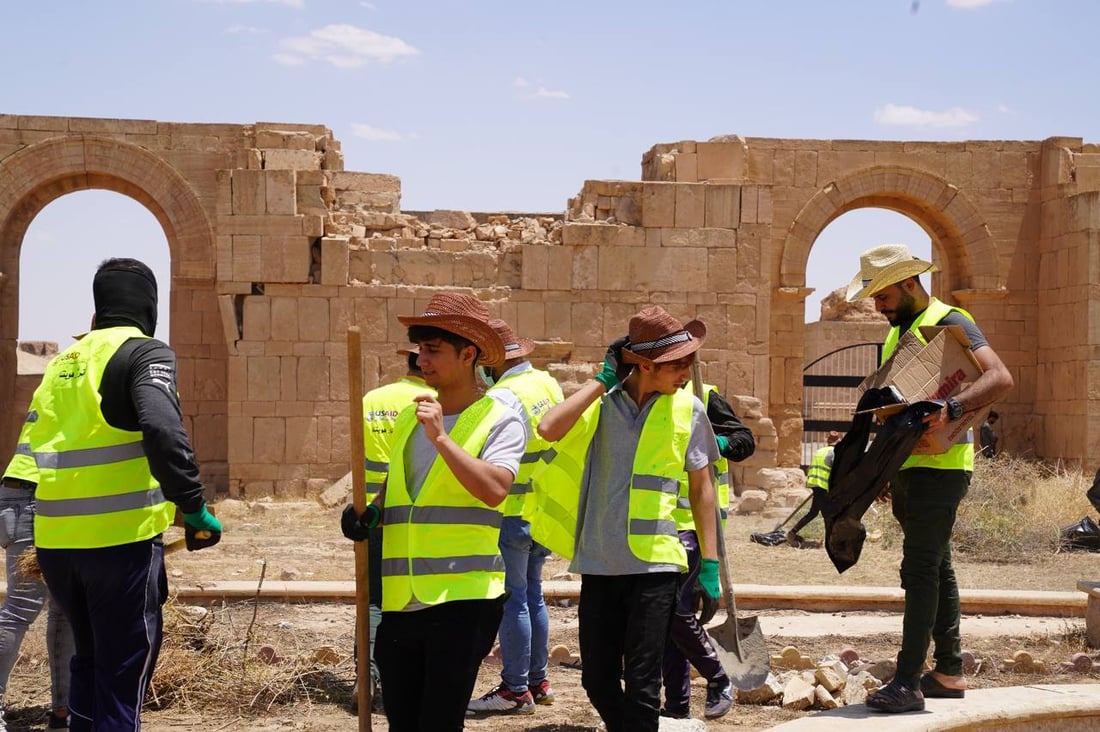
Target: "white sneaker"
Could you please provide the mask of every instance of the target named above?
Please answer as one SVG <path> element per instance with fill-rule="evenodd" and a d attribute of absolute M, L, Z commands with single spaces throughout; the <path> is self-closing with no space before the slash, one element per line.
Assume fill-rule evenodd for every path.
<path fill-rule="evenodd" d="M 529 690 L 519 693 L 512 692 L 505 684 L 501 683 L 484 695 L 469 702 L 467 708 L 468 712 L 484 713 L 535 714 L 535 701 Z"/>

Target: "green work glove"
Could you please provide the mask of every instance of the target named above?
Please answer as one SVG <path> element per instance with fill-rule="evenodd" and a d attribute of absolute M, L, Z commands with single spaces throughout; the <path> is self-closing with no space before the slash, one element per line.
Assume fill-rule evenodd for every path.
<path fill-rule="evenodd" d="M 186 547 L 188 551 L 194 551 L 216 545 L 220 540 L 223 528 L 220 522 L 208 509 L 204 502 L 200 511 L 189 513 L 183 513 L 185 532 Z"/>
<path fill-rule="evenodd" d="M 622 349 L 629 341 L 629 336 L 624 336 L 617 339 L 610 344 L 606 352 L 605 357 L 601 371 L 594 378 L 602 383 L 609 392 L 619 381 L 617 371 L 622 362 Z"/>
<path fill-rule="evenodd" d="M 716 436 L 716 441 L 720 454 L 724 454 L 728 450 L 730 442 L 727 436 L 721 435 Z"/>
<path fill-rule="evenodd" d="M 715 559 L 702 558 L 701 561 L 700 571 L 698 577 L 698 582 L 706 595 L 713 599 L 717 599 L 720 595 L 719 574 L 719 561 Z"/>

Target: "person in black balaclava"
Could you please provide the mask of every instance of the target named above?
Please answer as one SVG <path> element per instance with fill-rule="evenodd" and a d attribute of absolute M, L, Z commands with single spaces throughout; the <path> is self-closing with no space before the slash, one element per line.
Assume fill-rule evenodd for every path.
<path fill-rule="evenodd" d="M 188 550 L 210 547 L 220 540 L 222 527 L 207 508 L 198 468 L 183 421 L 176 386 L 176 356 L 170 347 L 154 338 L 157 316 L 156 277 L 144 263 L 133 259 L 108 259 L 99 266 L 93 281 L 95 312 L 91 331 L 52 360 L 31 402 L 29 444 L 39 471 L 35 533 L 38 560 L 48 588 L 73 625 L 75 645 L 69 706 L 71 730 L 138 729 L 141 704 L 156 662 L 162 635 L 161 606 L 167 595 L 162 533 L 172 523 L 176 506 L 183 512 Z"/>

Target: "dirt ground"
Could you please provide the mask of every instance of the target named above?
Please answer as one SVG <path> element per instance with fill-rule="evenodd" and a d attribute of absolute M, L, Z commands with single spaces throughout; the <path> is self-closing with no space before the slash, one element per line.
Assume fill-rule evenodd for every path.
<path fill-rule="evenodd" d="M 290 604 L 242 602 L 211 607 L 206 626 L 221 652 L 203 657 L 210 666 L 180 667 L 176 651 L 166 646 L 144 716 L 144 728 L 153 732 L 201 728 L 214 732 L 225 730 L 354 730 L 357 719 L 349 711 L 354 668 L 351 653 L 355 607 L 341 604 Z M 313 503 L 291 503 L 222 501 L 216 508 L 227 528 L 221 545 L 207 551 L 175 554 L 167 559 L 170 582 L 177 584 L 216 580 L 279 580 L 352 580 L 353 552 L 338 530 L 339 509 L 324 509 Z M 896 586 L 900 548 L 888 541 L 868 542 L 858 565 L 839 576 L 822 550 L 763 546 L 747 541 L 750 532 L 773 529 L 777 518 L 732 517 L 727 527 L 727 541 L 734 583 Z M 1038 660 L 1058 662 L 1085 648 L 1082 621 L 1069 620 L 1056 623 L 1057 632 L 1021 632 L 1017 623 L 1003 634 L 964 639 L 964 646 L 985 661 L 982 671 L 970 679 L 973 688 L 1035 683 L 1036 677 L 1002 672 L 1000 660 L 1026 649 Z M 1085 553 L 1052 554 L 1030 564 L 1004 565 L 955 562 L 963 588 L 1073 591 L 1077 579 L 1096 577 L 1096 556 Z M 580 686 L 580 670 L 561 665 L 552 667 L 550 678 L 558 699 L 531 716 L 470 718 L 466 729 L 493 732 L 528 730 L 570 732 L 593 729 L 599 721 Z M 47 713 L 49 681 L 42 637 L 45 621 L 40 618 L 28 636 L 5 698 L 10 730 L 41 730 Z M 888 659 L 896 654 L 898 634 L 882 633 L 866 636 L 768 637 L 773 654 L 790 644 L 816 659 L 852 646 L 865 658 Z M 707 723 L 710 730 L 762 730 L 801 715 L 773 705 L 739 705 L 725 718 Z M 551 607 L 551 643 L 577 651 L 576 606 Z M 475 693 L 481 694 L 497 683 L 500 667 L 487 661 L 482 667 Z M 1099 682 L 1100 675 L 1059 673 L 1041 680 L 1055 683 Z M 564 577 L 566 562 L 551 557 L 543 577 Z M 701 717 L 705 687 L 696 686 L 693 693 L 693 711 Z M 278 660 L 266 665 L 259 660 L 262 646 L 270 646 Z M 171 627 L 181 612 L 171 603 L 166 614 Z M 820 614 L 820 623 L 825 632 L 837 614 Z M 373 729 L 387 730 L 384 716 L 373 716 Z M 870 530 L 890 518 L 884 515 L 867 519 Z M 815 536 L 815 524 L 802 534 Z"/>

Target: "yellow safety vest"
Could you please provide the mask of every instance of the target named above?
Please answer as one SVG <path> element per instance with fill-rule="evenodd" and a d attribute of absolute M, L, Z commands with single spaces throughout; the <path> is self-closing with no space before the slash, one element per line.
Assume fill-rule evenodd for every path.
<path fill-rule="evenodd" d="M 831 471 L 831 467 L 826 461 L 829 455 L 834 449 L 832 446 L 826 446 L 815 451 L 807 474 L 807 486 L 813 488 L 815 487 L 827 491 L 829 488 L 829 478 Z"/>
<path fill-rule="evenodd" d="M 419 377 L 407 375 L 399 381 L 373 389 L 363 396 L 364 459 L 365 485 L 368 500 L 381 489 L 388 473 L 390 452 L 393 442 L 394 428 L 399 412 L 413 404 L 413 397 L 430 392 L 433 396 L 437 393 Z"/>
<path fill-rule="evenodd" d="M 633 459 L 632 474 L 629 486 L 627 540 L 633 555 L 645 563 L 666 565 L 673 564 L 686 569 L 686 553 L 679 539 L 674 515 L 690 437 L 694 400 L 691 394 L 678 389 L 673 395 L 658 395 L 647 416 Z M 591 441 L 599 420 L 600 400 L 591 405 L 567 434 L 547 450 L 533 477 L 535 481 L 555 486 L 555 505 L 548 508 L 537 500 L 532 522 L 532 537 L 568 559 L 573 557 L 581 483 Z"/>
<path fill-rule="evenodd" d="M 713 464 L 716 475 L 714 479 L 717 500 L 721 516 L 723 522 L 727 519 L 730 502 L 730 487 L 729 460 L 721 455 L 718 460 Z M 696 530 L 690 503 L 688 480 L 686 474 L 681 484 L 674 516 L 679 530 L 684 531 Z M 717 387 L 709 384 L 704 384 L 702 388 L 707 400 L 707 405 L 712 394 L 717 394 Z M 688 381 L 682 388 L 690 393 L 694 393 L 692 383 Z"/>
<path fill-rule="evenodd" d="M 971 438 L 964 442 L 955 444 L 944 453 L 928 455 L 912 455 L 903 463 L 901 470 L 918 467 L 948 470 L 964 470 L 972 472 L 974 468 L 974 454 L 972 442 L 972 430 L 968 433 Z M 915 319 L 909 329 L 923 344 L 928 345 L 918 328 L 924 325 L 936 325 L 952 311 L 959 312 L 973 322 L 973 317 L 964 309 L 950 306 L 932 296 L 927 308 Z M 895 326 L 891 328 L 884 343 L 882 358 L 882 364 L 894 353 L 900 339 L 900 327 Z"/>
<path fill-rule="evenodd" d="M 491 388 L 489 393 L 498 389 L 509 389 L 523 405 L 529 424 L 530 437 L 515 480 L 504 505 L 504 516 L 509 517 L 518 517 L 523 515 L 529 494 L 534 490 L 531 475 L 542 453 L 550 444 L 538 435 L 537 427 L 548 410 L 563 400 L 563 394 L 557 381 L 547 372 L 533 368 L 507 376 Z"/>
<path fill-rule="evenodd" d="M 29 432 L 29 440 L 40 477 L 36 491 L 35 544 L 44 548 L 94 548 L 121 545 L 159 536 L 172 522 L 176 507 L 165 499 L 157 481 L 152 477 L 142 444 L 142 432 L 116 429 L 106 422 L 100 409 L 99 387 L 108 362 L 122 344 L 131 339 L 148 337 L 135 327 L 116 327 L 94 330 L 51 361 L 32 400 L 32 410 L 39 416 Z"/>
<path fill-rule="evenodd" d="M 3 477 L 26 481 L 32 483 L 38 483 L 38 470 L 29 443 L 29 433 L 33 424 L 37 419 L 37 413 L 29 412 L 20 431 L 15 453 L 4 472 Z"/>
<path fill-rule="evenodd" d="M 502 506 L 493 508 L 478 500 L 464 488 L 438 455 L 414 501 L 411 497 L 406 482 L 404 458 L 406 447 L 417 425 L 415 411 L 410 409 L 400 413 L 396 426 L 384 504 L 382 563 L 382 611 L 401 611 L 414 601 L 428 606 L 453 601 L 497 598 L 504 592 L 504 564 L 498 548 Z M 483 397 L 462 412 L 448 435 L 469 455 L 479 455 L 494 424 L 507 412 L 507 408 L 489 397 Z"/>

